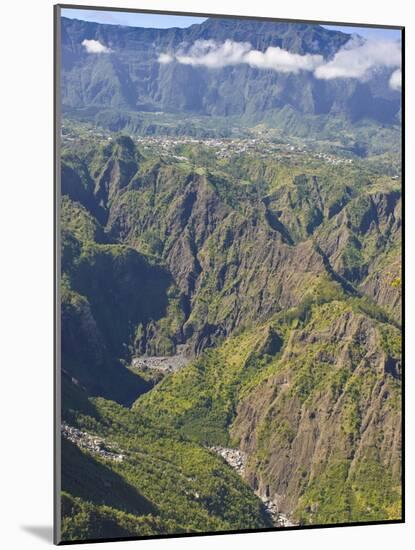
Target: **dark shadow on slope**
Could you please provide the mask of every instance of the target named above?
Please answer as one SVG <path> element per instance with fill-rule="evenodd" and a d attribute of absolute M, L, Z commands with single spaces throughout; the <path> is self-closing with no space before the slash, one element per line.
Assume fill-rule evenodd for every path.
<path fill-rule="evenodd" d="M 165 316 L 168 304 L 168 289 L 172 283 L 172 277 L 164 268 L 150 264 L 145 257 L 130 248 L 114 245 L 102 245 L 88 244 L 83 246 L 81 258 L 70 268 L 71 290 L 63 291 L 61 312 L 62 328 L 61 334 L 62 352 L 62 368 L 69 376 L 74 378 L 91 395 L 99 395 L 126 405 L 130 404 L 142 393 L 150 389 L 151 385 L 125 367 L 125 363 L 130 361 L 137 327 L 143 327 Z"/>
<path fill-rule="evenodd" d="M 293 245 L 294 242 L 288 230 L 287 229 L 273 212 L 267 209 L 266 208 L 265 215 L 266 220 L 271 228 L 275 231 L 279 232 L 281 235 L 283 240 L 286 244 Z"/>
<path fill-rule="evenodd" d="M 98 505 L 105 505 L 137 515 L 157 514 L 157 510 L 153 504 L 142 495 L 120 475 L 109 466 L 100 463 L 91 456 L 84 453 L 73 444 L 62 438 L 62 460 L 61 464 L 62 480 L 61 490 Z"/>
<path fill-rule="evenodd" d="M 335 271 L 331 265 L 329 259 L 319 246 L 317 245 L 315 249 L 318 254 L 322 257 L 323 263 L 326 270 L 333 279 L 340 284 L 344 291 L 353 296 L 360 296 L 359 292 L 355 289 L 353 285 Z"/>

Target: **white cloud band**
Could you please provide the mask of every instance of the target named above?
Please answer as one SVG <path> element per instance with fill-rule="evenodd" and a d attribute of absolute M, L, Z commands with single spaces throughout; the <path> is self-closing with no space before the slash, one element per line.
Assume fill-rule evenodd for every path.
<path fill-rule="evenodd" d="M 188 50 L 186 53 L 182 50 L 177 53 L 175 57 L 178 62 L 183 64 L 198 65 L 214 68 L 219 68 L 230 65 L 234 65 L 243 63 L 245 54 L 251 50 L 251 45 L 247 42 L 235 42 L 227 39 L 223 44 L 219 44 L 212 40 L 197 40 Z"/>
<path fill-rule="evenodd" d="M 264 53 L 257 50 L 252 50 L 247 53 L 245 57 L 247 63 L 252 67 L 264 69 L 271 69 L 279 72 L 290 73 L 297 73 L 301 70 L 308 71 L 312 71 L 324 62 L 323 56 L 310 54 L 302 55 L 289 52 L 278 47 L 268 47 Z"/>
<path fill-rule="evenodd" d="M 363 43 L 359 40 L 351 39 L 348 43 L 337 52 L 332 60 L 317 68 L 314 75 L 318 78 L 328 80 L 336 78 L 348 78 L 365 79 L 370 75 L 370 71 L 376 67 L 386 67 L 393 68 L 401 65 L 401 48 L 399 42 L 381 41 L 373 41 L 369 40 Z"/>
<path fill-rule="evenodd" d="M 364 40 L 358 38 L 353 38 L 338 51 L 331 60 L 326 60 L 320 55 L 307 54 L 303 55 L 293 53 L 278 47 L 268 47 L 264 52 L 253 49 L 249 42 L 237 42 L 230 40 L 220 43 L 213 40 L 197 40 L 189 47 L 182 47 L 175 53 L 162 53 L 157 60 L 162 64 L 167 64 L 175 61 L 182 64 L 212 68 L 219 68 L 241 64 L 246 64 L 253 68 L 268 69 L 285 73 L 297 73 L 301 71 L 313 72 L 316 78 L 326 80 L 338 78 L 353 78 L 361 80 L 366 80 L 374 69 L 380 67 L 393 68 L 399 68 L 401 63 L 401 47 L 399 42 Z M 400 89 L 398 69 L 391 78 L 390 85 L 392 89 Z"/>
<path fill-rule="evenodd" d="M 268 47 L 265 52 L 253 49 L 249 42 L 236 42 L 228 40 L 221 44 L 213 40 L 197 40 L 191 47 L 186 50 L 182 48 L 176 54 L 166 53 L 161 54 L 158 59 L 160 63 L 165 64 L 175 60 L 180 63 L 195 66 L 203 66 L 211 68 L 221 68 L 227 66 L 242 64 L 247 64 L 255 68 L 269 69 L 287 73 L 291 72 L 296 73 L 301 70 L 311 71 L 324 61 L 323 56 L 309 54 L 303 55 L 295 54 L 277 47 Z"/>
<path fill-rule="evenodd" d="M 392 90 L 396 90 L 397 91 L 401 90 L 402 84 L 402 76 L 401 69 L 396 69 L 392 74 L 389 80 L 389 85 Z"/>
<path fill-rule="evenodd" d="M 158 62 L 161 64 L 167 64 L 174 60 L 173 56 L 169 54 L 163 53 L 158 58 Z"/>
<path fill-rule="evenodd" d="M 97 40 L 90 40 L 86 39 L 84 40 L 83 40 L 82 44 L 88 53 L 93 54 L 110 53 L 112 52 L 111 48 L 107 47 Z"/>

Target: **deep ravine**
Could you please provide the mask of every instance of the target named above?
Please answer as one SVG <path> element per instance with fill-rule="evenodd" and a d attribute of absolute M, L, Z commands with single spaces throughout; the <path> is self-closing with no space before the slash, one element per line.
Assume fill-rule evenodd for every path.
<path fill-rule="evenodd" d="M 247 464 L 248 455 L 239 449 L 230 448 L 218 446 L 211 446 L 210 450 L 221 456 L 232 468 L 236 470 L 239 475 L 244 478 L 246 462 Z M 291 527 L 297 525 L 292 522 L 286 514 L 279 512 L 277 505 L 268 497 L 257 490 L 255 493 L 262 501 L 268 514 L 276 527 Z"/>

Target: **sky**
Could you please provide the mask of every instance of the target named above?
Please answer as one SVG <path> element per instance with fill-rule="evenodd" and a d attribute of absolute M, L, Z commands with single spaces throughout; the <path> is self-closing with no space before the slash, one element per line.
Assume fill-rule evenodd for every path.
<path fill-rule="evenodd" d="M 179 27 L 184 28 L 196 23 L 202 23 L 206 18 L 187 16 L 164 15 L 129 12 L 107 11 L 79 9 L 62 9 L 62 16 L 72 18 L 101 23 L 108 24 L 122 25 L 136 27 L 163 28 Z"/>
<path fill-rule="evenodd" d="M 132 12 L 122 12 L 106 10 L 68 9 L 62 9 L 62 16 L 107 24 L 112 24 L 136 27 L 164 28 L 177 27 L 185 28 L 193 24 L 202 23 L 207 18 L 188 16 L 182 16 L 151 14 Z M 400 37 L 400 31 L 386 29 L 358 27 L 323 25 L 326 29 L 338 30 L 350 34 L 358 34 L 366 38 L 372 38 L 380 40 L 398 40 Z"/>
<path fill-rule="evenodd" d="M 369 39 L 384 40 L 391 41 L 400 40 L 401 36 L 401 30 L 378 28 L 352 26 L 354 27 L 347 26 L 321 25 L 327 29 L 340 31 L 349 34 L 358 34 L 363 37 Z"/>

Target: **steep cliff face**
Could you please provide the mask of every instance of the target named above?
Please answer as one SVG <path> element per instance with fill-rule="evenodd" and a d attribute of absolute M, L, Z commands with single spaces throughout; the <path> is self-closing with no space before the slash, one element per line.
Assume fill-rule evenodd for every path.
<path fill-rule="evenodd" d="M 402 314 L 402 278 L 401 255 L 401 250 L 399 245 L 382 255 L 369 266 L 368 275 L 359 286 L 365 294 L 371 297 L 380 305 L 387 310 L 391 312 L 392 316 L 400 323 Z"/>
<path fill-rule="evenodd" d="M 392 327 L 380 324 L 342 304 L 334 302 L 314 309 L 310 322 L 304 328 L 292 330 L 273 371 L 239 403 L 230 433 L 240 441 L 240 447 L 250 455 L 246 477 L 253 486 L 276 502 L 282 511 L 293 514 L 297 521 L 308 523 L 349 521 L 371 520 L 383 514 L 387 517 L 399 517 L 400 451 L 400 347 L 399 332 Z"/>
<path fill-rule="evenodd" d="M 226 340 L 221 346 L 202 354 L 199 359 L 172 377 L 167 378 L 150 392 L 137 400 L 133 409 L 151 418 L 155 414 L 168 426 L 205 445 L 237 446 L 248 456 L 244 477 L 261 496 L 274 502 L 278 509 L 299 523 L 332 523 L 400 517 L 400 451 L 401 447 L 400 390 L 400 333 L 395 327 L 378 321 L 364 313 L 356 300 L 329 299 L 320 304 L 316 302 L 278 314 L 270 323 L 252 328 Z"/>
<path fill-rule="evenodd" d="M 285 242 L 284 231 L 270 227 L 260 208 L 250 206 L 246 196 L 236 200 L 226 196 L 228 181 L 216 178 L 212 175 L 199 175 L 191 172 L 183 173 L 171 166 L 159 166 L 153 175 L 131 185 L 130 190 L 113 201 L 109 221 L 110 234 L 139 246 L 146 237 L 161 242 L 159 252 L 182 293 L 186 317 L 183 329 L 183 338 L 192 341 L 196 351 L 212 343 L 215 336 L 230 334 L 235 327 L 254 319 L 263 319 L 279 309 L 292 306 L 300 301 L 306 288 L 316 283 L 319 275 L 325 272 L 323 261 L 310 242 L 300 243 L 295 248 Z"/>
<path fill-rule="evenodd" d="M 263 199 L 265 205 L 267 219 L 270 225 L 284 232 L 287 242 L 298 243 L 312 239 L 325 260 L 327 268 L 332 270 L 358 292 L 368 296 L 389 313 L 396 321 L 400 322 L 401 312 L 400 265 L 400 248 L 402 217 L 401 212 L 401 195 L 399 182 L 385 179 L 372 180 L 373 175 L 361 176 L 352 168 L 346 178 L 344 170 L 339 170 L 337 175 L 329 168 L 323 175 L 317 169 L 314 175 L 307 173 L 294 176 L 291 182 L 281 185 Z"/>
<path fill-rule="evenodd" d="M 353 199 L 336 215 L 332 218 L 317 238 L 320 246 L 336 272 L 347 279 L 361 291 L 387 310 L 399 322 L 401 317 L 400 262 L 401 214 L 401 195 L 398 187 L 385 185 L 382 190 L 371 190 Z"/>
<path fill-rule="evenodd" d="M 400 287 L 397 261 L 392 273 L 386 258 L 397 258 L 401 224 L 399 188 L 390 179 L 383 182 L 370 173 L 353 185 L 359 171 L 355 168 L 329 169 L 322 173 L 320 166 L 302 173 L 297 166 L 287 182 L 288 169 L 281 163 L 255 162 L 248 174 L 257 184 L 249 186 L 241 185 L 239 172 L 244 171 L 245 165 L 222 164 L 220 171 L 196 163 L 203 162 L 196 155 L 194 164 L 142 156 L 130 138 L 118 137 L 110 144 L 77 157 L 73 155 L 63 165 L 63 180 L 74 179 L 72 173 L 77 166 L 84 194 L 71 193 L 72 200 L 80 200 L 89 214 L 78 220 L 89 238 L 107 244 L 107 254 L 121 244 L 152 258 L 168 279 L 164 312 L 142 319 L 129 318 L 131 336 L 123 345 L 142 353 L 172 353 L 178 344 L 188 343 L 188 353 L 198 353 L 240 327 L 266 319 L 276 312 L 296 305 L 326 277 L 337 282 L 350 293 L 366 295 L 398 321 L 400 317 Z M 76 217 L 73 212 L 67 215 L 68 222 Z M 123 252 L 133 257 L 132 250 Z"/>
<path fill-rule="evenodd" d="M 81 204 L 73 202 L 65 196 L 62 202 L 62 232 L 61 237 L 62 253 L 61 322 L 62 370 L 91 393 L 110 397 L 125 404 L 150 387 L 146 382 L 123 367 L 121 363 L 129 360 L 135 345 L 136 331 L 143 325 L 156 324 L 159 319 L 164 318 L 174 302 L 173 282 L 170 275 L 165 269 L 150 263 L 148 259 L 132 248 L 122 245 L 95 242 L 95 238 L 109 241 L 102 227 Z M 164 336 L 161 329 L 154 341 L 159 342 Z"/>
<path fill-rule="evenodd" d="M 314 25 L 221 19 L 211 19 L 184 29 L 177 28 L 165 29 L 136 28 L 100 24 L 72 19 L 62 18 L 62 99 L 64 111 L 74 116 L 99 122 L 113 130 L 136 127 L 141 132 L 155 132 L 160 121 L 155 120 L 149 127 L 143 121 L 143 112 L 160 112 L 174 114 L 225 117 L 234 116 L 242 122 L 263 121 L 276 126 L 290 126 L 291 130 L 319 132 L 299 119 L 304 115 L 318 118 L 320 129 L 331 124 L 326 115 L 353 122 L 372 120 L 384 124 L 396 124 L 400 106 L 400 93 L 391 91 L 388 85 L 389 71 L 378 71 L 376 76 L 367 82 L 349 79 L 340 84 L 335 80 L 317 80 L 310 71 L 290 73 L 259 69 L 245 64 L 213 68 L 173 62 L 164 64 L 158 61 L 159 55 L 185 51 L 199 40 L 212 40 L 219 45 L 228 40 L 250 45 L 263 52 L 270 46 L 281 48 L 296 54 L 322 55 L 329 60 L 350 39 L 349 35 Z M 81 43 L 85 40 L 97 40 L 111 50 L 103 55 L 89 54 Z M 171 131 L 186 133 L 186 127 L 179 125 Z M 284 111 L 288 106 L 292 113 Z"/>

